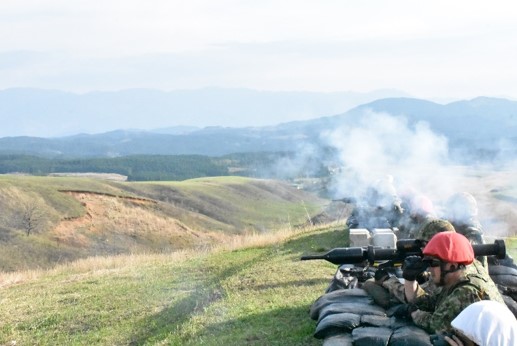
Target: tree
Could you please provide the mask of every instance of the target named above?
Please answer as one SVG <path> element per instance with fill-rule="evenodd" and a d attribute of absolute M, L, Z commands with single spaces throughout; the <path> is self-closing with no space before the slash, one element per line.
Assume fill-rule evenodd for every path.
<path fill-rule="evenodd" d="M 36 202 L 32 201 L 27 201 L 22 203 L 20 210 L 19 219 L 19 227 L 25 231 L 28 237 L 32 233 L 37 232 L 41 230 L 47 225 L 48 219 L 46 215 Z"/>

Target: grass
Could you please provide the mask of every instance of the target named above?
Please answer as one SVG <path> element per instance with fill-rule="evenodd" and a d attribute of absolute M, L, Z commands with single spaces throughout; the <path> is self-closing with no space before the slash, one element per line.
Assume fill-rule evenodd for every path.
<path fill-rule="evenodd" d="M 517 237 L 513 237 L 511 238 L 507 238 L 505 241 L 506 249 L 508 254 L 515 260 L 517 260 Z"/>
<path fill-rule="evenodd" d="M 308 222 L 309 217 L 321 212 L 325 201 L 310 194 L 293 189 L 287 184 L 274 181 L 236 177 L 219 177 L 196 179 L 179 182 L 148 182 L 142 183 L 118 182 L 76 177 L 43 177 L 0 175 L 0 207 L 3 212 L 0 216 L 0 270 L 20 270 L 32 268 L 49 268 L 57 263 L 92 256 L 107 256 L 125 253 L 170 252 L 185 248 L 202 248 L 223 242 L 235 235 L 259 233 L 272 233 L 283 227 L 297 227 Z M 29 237 L 26 225 L 29 218 L 24 210 L 33 210 L 32 224 L 39 227 L 32 229 Z"/>
<path fill-rule="evenodd" d="M 233 224 L 236 230 L 254 229 L 265 230 L 280 225 L 297 224 L 308 221 L 308 215 L 313 215 L 322 208 L 323 200 L 319 200 L 313 196 L 312 201 L 304 202 L 299 195 L 293 193 L 291 187 L 288 191 L 285 186 L 272 181 L 253 180 L 241 177 L 212 177 L 208 178 L 201 178 L 178 182 L 132 183 L 133 188 L 139 188 L 155 196 L 157 192 L 149 192 L 151 187 L 159 188 L 161 194 L 165 194 L 169 198 L 176 198 L 181 193 L 182 200 L 189 203 L 189 207 L 222 222 L 224 224 Z M 235 220 L 235 215 L 239 215 L 238 220 Z"/>
<path fill-rule="evenodd" d="M 301 254 L 322 252 L 337 246 L 347 246 L 347 236 L 340 224 L 322 228 L 298 229 L 287 226 L 280 231 L 237 234 L 224 238 L 225 242 L 211 250 L 186 250 L 165 254 L 138 254 L 104 257 L 90 257 L 46 270 L 31 270 L 0 273 L 0 345 L 288 345 L 321 345 L 320 341 L 312 337 L 316 324 L 307 315 L 311 304 L 323 293 L 335 271 L 335 265 L 322 261 L 299 261 Z M 283 215 L 290 215 L 292 221 L 304 219 L 314 206 L 278 201 L 274 194 L 285 194 L 284 201 L 292 197 L 280 188 L 270 195 L 268 189 L 258 189 L 249 180 L 234 177 L 206 178 L 174 183 L 109 183 L 76 178 L 0 177 L 0 189 L 16 187 L 20 191 L 28 191 L 42 197 L 60 189 L 95 191 L 120 196 L 142 196 L 166 203 L 169 197 L 172 202 L 153 217 L 175 212 L 172 208 L 179 194 L 187 207 L 176 212 L 195 218 L 194 211 L 204 209 L 207 215 L 214 215 L 220 223 L 228 218 L 221 208 L 225 200 L 239 218 L 234 225 L 260 220 L 266 229 Z M 49 248 L 48 239 L 35 237 L 18 237 L 13 233 L 11 240 L 20 242 L 8 247 L 10 253 L 3 252 L 6 259 L 36 256 L 38 248 Z M 64 215 L 80 214 L 81 209 L 66 202 L 73 197 L 54 192 L 46 201 Z M 129 213 L 139 220 L 152 217 L 136 213 L 136 209 L 123 209 L 123 202 L 113 205 L 124 212 L 124 220 L 130 219 Z M 265 201 L 261 205 L 238 200 L 238 194 L 244 191 L 248 195 L 260 197 Z M 507 240 L 507 250 L 517 259 L 517 238 Z M 21 239 L 31 239 L 31 246 L 21 252 Z M 148 207 L 138 206 L 140 211 L 152 210 L 162 206 L 149 203 Z M 289 223 L 283 220 L 276 225 Z"/>
<path fill-rule="evenodd" d="M 1 291 L 0 318 L 0 340 L 1 344 L 75 345 L 316 345 L 320 342 L 312 337 L 316 323 L 308 317 L 308 310 L 313 301 L 322 294 L 335 271 L 335 265 L 322 261 L 299 261 L 302 254 L 346 244 L 344 233 L 341 226 L 303 231 L 286 230 L 275 235 L 256 235 L 238 240 L 215 251 L 198 253 L 185 251 L 167 255 L 149 255 L 91 258 L 47 270 L 11 273 L 0 276 Z"/>
<path fill-rule="evenodd" d="M 326 251 L 334 247 L 348 245 L 347 236 L 341 225 L 330 225 L 323 228 L 313 228 L 297 231 L 285 229 L 273 234 L 255 234 L 251 236 L 235 236 L 232 241 L 210 251 L 182 251 L 165 255 L 132 255 L 108 257 L 94 257 L 59 266 L 50 270 L 37 270 L 0 274 L 0 344 L 37 345 L 320 345 L 321 341 L 314 338 L 315 322 L 309 318 L 308 312 L 311 305 L 324 291 L 335 271 L 335 266 L 325 261 L 299 261 L 303 254 Z M 508 248 L 514 253 L 516 238 L 507 241 Z"/>

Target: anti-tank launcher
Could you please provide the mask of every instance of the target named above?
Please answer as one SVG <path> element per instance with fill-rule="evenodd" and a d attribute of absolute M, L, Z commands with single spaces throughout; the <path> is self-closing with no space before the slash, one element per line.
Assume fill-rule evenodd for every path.
<path fill-rule="evenodd" d="M 325 253 L 321 254 L 306 255 L 301 257 L 301 260 L 325 260 L 334 264 L 340 265 L 347 264 L 362 264 L 366 262 L 372 265 L 377 262 L 388 261 L 395 263 L 402 263 L 407 256 L 422 256 L 423 244 L 420 240 L 414 239 L 405 239 L 397 241 L 396 248 L 384 248 L 371 245 L 364 247 L 352 247 L 334 248 Z M 494 244 L 476 244 L 471 247 L 473 247 L 475 256 L 495 256 L 500 259 L 506 258 L 506 248 L 504 240 L 495 240 Z"/>

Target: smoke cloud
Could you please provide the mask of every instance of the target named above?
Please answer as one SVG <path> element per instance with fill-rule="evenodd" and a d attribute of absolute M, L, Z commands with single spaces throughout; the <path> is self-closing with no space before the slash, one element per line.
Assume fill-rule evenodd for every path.
<path fill-rule="evenodd" d="M 393 176 L 395 186 L 401 189 L 413 189 L 426 194 L 435 194 L 442 190 L 450 189 L 454 175 L 446 169 L 449 165 L 447 138 L 434 134 L 426 123 L 418 123 L 411 127 L 405 118 L 382 113 L 369 112 L 363 115 L 356 125 L 345 125 L 336 129 L 329 133 L 324 134 L 328 145 L 336 149 L 337 153 L 336 159 L 343 169 L 333 177 L 333 190 L 336 197 L 348 194 L 356 197 L 374 182 L 388 175 Z"/>
<path fill-rule="evenodd" d="M 338 169 L 333 172 L 330 190 L 333 199 L 353 198 L 359 202 L 367 193 L 368 189 L 381 181 L 391 181 L 398 195 L 410 192 L 414 194 L 423 194 L 433 202 L 438 216 L 446 218 L 448 212 L 443 209 L 448 198 L 456 193 L 466 191 L 480 198 L 481 222 L 488 233 L 498 236 L 510 235 L 513 231 L 503 222 L 494 220 L 493 215 L 499 212 L 490 209 L 496 207 L 485 198 L 488 187 L 479 182 L 479 167 L 455 164 L 450 157 L 447 138 L 432 131 L 427 123 L 421 121 L 411 126 L 405 117 L 381 113 L 367 112 L 357 119 L 349 120 L 341 126 L 321 135 L 325 144 L 335 149 Z M 478 191 L 468 191 L 475 185 Z M 490 171 L 493 167 L 485 167 L 484 171 Z M 482 191 L 483 195 L 477 194 Z"/>

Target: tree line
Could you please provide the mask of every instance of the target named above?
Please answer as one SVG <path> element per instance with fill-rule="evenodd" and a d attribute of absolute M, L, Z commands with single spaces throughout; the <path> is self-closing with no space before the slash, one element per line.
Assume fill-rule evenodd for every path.
<path fill-rule="evenodd" d="M 150 181 L 183 180 L 201 177 L 237 175 L 256 177 L 270 177 L 274 168 L 280 161 L 293 159 L 295 154 L 287 152 L 255 152 L 251 153 L 239 153 L 216 157 L 197 155 L 137 155 L 107 158 L 48 158 L 23 154 L 0 154 L 0 174 L 19 173 L 34 175 L 48 175 L 54 173 L 114 173 L 127 176 L 128 181 Z M 313 174 L 320 175 L 326 171 L 322 167 L 318 167 Z M 300 169 L 307 173 L 307 168 L 301 167 Z M 294 171 L 294 175 L 300 174 Z"/>

